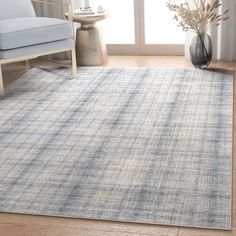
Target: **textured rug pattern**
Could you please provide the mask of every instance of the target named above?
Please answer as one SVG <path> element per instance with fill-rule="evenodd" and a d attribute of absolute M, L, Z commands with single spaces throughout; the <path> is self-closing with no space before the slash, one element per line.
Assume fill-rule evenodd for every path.
<path fill-rule="evenodd" d="M 64 69 L 43 69 L 35 68 L 8 88 L 5 95 L 0 101 L 0 212 L 10 212 L 121 221 L 185 226 L 229 229 L 231 224 L 232 130 L 232 100 L 233 80 L 232 75 L 216 72 L 191 69 L 119 68 L 79 68 L 78 80 L 69 79 L 70 70 Z"/>

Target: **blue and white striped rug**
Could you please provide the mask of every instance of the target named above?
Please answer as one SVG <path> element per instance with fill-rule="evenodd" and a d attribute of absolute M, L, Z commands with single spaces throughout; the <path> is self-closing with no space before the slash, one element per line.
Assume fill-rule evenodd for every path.
<path fill-rule="evenodd" d="M 232 145 L 232 116 L 233 78 L 230 74 L 192 69 L 118 68 L 79 68 L 78 80 L 69 79 L 70 71 L 66 69 L 43 69 L 35 68 L 8 88 L 4 97 L 0 99 L 0 212 L 6 212 L 95 219 L 210 228 L 231 229 Z"/>

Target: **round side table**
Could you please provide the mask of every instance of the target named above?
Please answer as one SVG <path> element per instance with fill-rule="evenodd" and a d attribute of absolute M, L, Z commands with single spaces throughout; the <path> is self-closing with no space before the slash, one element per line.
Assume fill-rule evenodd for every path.
<path fill-rule="evenodd" d="M 81 24 L 80 28 L 77 29 L 76 36 L 76 41 L 77 63 L 78 65 L 87 66 L 92 66 L 107 65 L 108 61 L 108 57 L 106 45 L 103 38 L 103 34 L 100 28 L 96 26 L 96 22 L 106 19 L 110 14 L 109 12 L 105 12 L 100 14 L 84 15 L 73 15 L 73 21 Z"/>

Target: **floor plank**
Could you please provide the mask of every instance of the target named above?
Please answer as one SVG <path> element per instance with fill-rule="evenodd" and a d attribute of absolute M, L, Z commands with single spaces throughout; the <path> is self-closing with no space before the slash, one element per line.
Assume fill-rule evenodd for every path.
<path fill-rule="evenodd" d="M 215 230 L 203 229 L 191 229 L 181 228 L 179 231 L 179 232 L 178 236 L 235 236 L 236 234 L 236 228 L 233 228 L 232 231 Z"/>
<path fill-rule="evenodd" d="M 96 229 L 108 231 L 115 233 L 123 233 L 138 234 L 147 235 L 164 236 L 175 235 L 177 236 L 178 231 L 178 227 L 174 227 L 162 226 L 143 224 L 127 223 L 114 222 L 106 221 L 93 221 L 87 220 L 81 221 L 81 219 L 78 225 L 78 220 L 73 220 L 69 223 L 69 227 L 80 227 L 82 226 L 84 228 L 89 226 L 90 229 L 96 230 Z"/>
<path fill-rule="evenodd" d="M 49 236 L 53 235 L 54 236 L 68 236 L 66 235 L 75 236 L 177 236 L 177 232 L 169 232 L 167 235 L 167 232 L 159 234 L 157 231 L 155 234 L 149 233 L 138 233 L 115 231 L 108 230 L 94 229 L 82 229 L 74 227 L 47 226 L 31 225 L 25 225 L 5 224 L 1 224 L 0 222 L 0 235 L 9 236 L 41 236 L 39 235 Z"/>

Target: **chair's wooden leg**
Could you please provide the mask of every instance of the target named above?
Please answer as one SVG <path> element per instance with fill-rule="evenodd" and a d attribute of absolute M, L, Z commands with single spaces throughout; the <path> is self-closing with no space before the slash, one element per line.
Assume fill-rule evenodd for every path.
<path fill-rule="evenodd" d="M 30 66 L 30 61 L 28 60 L 26 60 L 25 63 L 27 71 L 31 69 Z"/>
<path fill-rule="evenodd" d="M 2 71 L 1 64 L 0 65 L 0 96 L 4 95 L 4 93 L 3 80 Z"/>
<path fill-rule="evenodd" d="M 74 47 L 71 51 L 72 63 L 72 74 L 74 79 L 76 79 L 77 75 L 77 69 L 76 54 L 75 49 Z"/>

